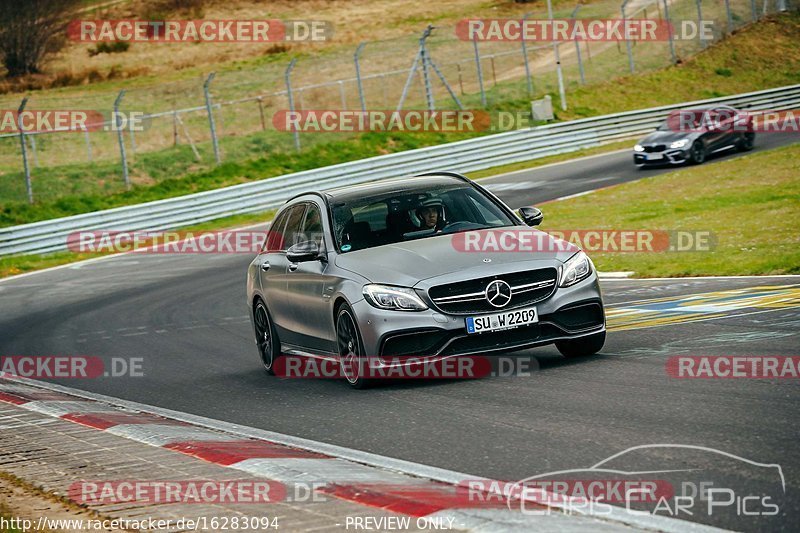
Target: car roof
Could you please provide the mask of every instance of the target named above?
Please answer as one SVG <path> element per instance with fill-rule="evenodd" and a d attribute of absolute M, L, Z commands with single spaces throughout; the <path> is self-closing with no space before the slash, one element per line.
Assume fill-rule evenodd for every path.
<path fill-rule="evenodd" d="M 394 192 L 402 193 L 419 186 L 438 186 L 470 183 L 467 179 L 456 174 L 430 174 L 410 177 L 392 178 L 355 185 L 336 187 L 320 191 L 309 191 L 296 195 L 292 199 L 310 194 L 321 195 L 326 199 L 333 202 L 350 201 L 366 196 L 381 195 Z"/>

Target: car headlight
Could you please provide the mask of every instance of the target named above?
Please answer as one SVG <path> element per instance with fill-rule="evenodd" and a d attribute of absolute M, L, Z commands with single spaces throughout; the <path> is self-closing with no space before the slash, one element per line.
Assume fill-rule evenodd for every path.
<path fill-rule="evenodd" d="M 592 270 L 591 263 L 587 255 L 583 252 L 579 252 L 565 262 L 561 273 L 561 277 L 559 287 L 567 287 L 575 284 L 589 276 Z"/>
<path fill-rule="evenodd" d="M 689 139 L 681 139 L 670 144 L 670 148 L 675 149 L 682 148 L 689 144 Z"/>
<path fill-rule="evenodd" d="M 376 284 L 370 284 L 363 287 L 363 294 L 368 302 L 375 307 L 382 309 L 386 309 L 404 311 L 420 311 L 428 309 L 427 305 L 422 301 L 413 289 L 402 287 L 389 286 Z"/>
<path fill-rule="evenodd" d="M 634 147 L 634 151 L 638 152 L 642 152 L 644 151 L 644 147 L 642 145 L 638 144 L 637 143 Z"/>

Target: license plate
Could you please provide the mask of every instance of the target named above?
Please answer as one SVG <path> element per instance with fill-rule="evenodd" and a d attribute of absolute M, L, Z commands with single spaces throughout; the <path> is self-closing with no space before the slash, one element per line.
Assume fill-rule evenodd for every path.
<path fill-rule="evenodd" d="M 657 153 L 653 154 L 645 154 L 645 159 L 648 160 L 658 160 L 663 159 L 663 154 Z"/>
<path fill-rule="evenodd" d="M 498 313 L 467 317 L 465 321 L 468 334 L 476 334 L 485 332 L 506 330 L 529 325 L 538 322 L 538 318 L 536 307 L 528 307 L 530 308 L 516 309 Z"/>

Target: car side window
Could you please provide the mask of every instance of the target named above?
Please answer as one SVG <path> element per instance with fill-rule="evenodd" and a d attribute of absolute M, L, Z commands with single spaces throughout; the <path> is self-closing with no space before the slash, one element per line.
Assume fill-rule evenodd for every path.
<path fill-rule="evenodd" d="M 302 203 L 293 207 L 289 213 L 287 223 L 283 235 L 283 249 L 285 250 L 303 240 L 301 231 L 307 204 Z"/>
<path fill-rule="evenodd" d="M 320 209 L 316 204 L 308 204 L 308 208 L 306 212 L 302 230 L 301 241 L 315 241 L 317 245 L 320 249 L 324 243 L 323 234 L 323 227 Z"/>
<path fill-rule="evenodd" d="M 503 221 L 495 214 L 491 212 L 488 208 L 470 195 L 467 195 L 468 201 L 471 205 L 478 213 L 482 220 L 476 220 L 473 222 L 479 222 L 491 225 L 502 225 Z"/>
<path fill-rule="evenodd" d="M 281 250 L 283 243 L 283 232 L 290 209 L 288 209 L 278 215 L 271 224 L 267 232 L 267 236 L 262 247 L 262 253 L 273 252 Z"/>

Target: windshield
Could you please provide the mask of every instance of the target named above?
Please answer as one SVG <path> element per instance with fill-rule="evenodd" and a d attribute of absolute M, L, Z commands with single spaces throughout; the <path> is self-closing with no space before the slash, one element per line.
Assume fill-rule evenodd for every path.
<path fill-rule="evenodd" d="M 490 199 L 473 187 L 461 183 L 389 192 L 368 196 L 334 201 L 332 205 L 334 232 L 337 250 L 342 253 L 400 242 L 465 231 L 514 225 L 518 224 Z"/>

